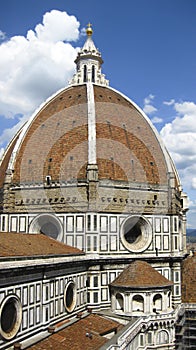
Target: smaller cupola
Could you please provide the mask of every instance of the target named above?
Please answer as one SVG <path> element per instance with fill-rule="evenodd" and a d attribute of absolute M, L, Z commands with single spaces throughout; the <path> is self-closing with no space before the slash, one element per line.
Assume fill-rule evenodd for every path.
<path fill-rule="evenodd" d="M 132 316 L 139 316 L 153 314 L 164 314 L 172 312 L 171 297 L 171 288 L 173 283 L 167 279 L 146 262 L 137 260 L 139 261 L 134 261 L 126 268 L 122 272 L 110 285 L 111 303 L 112 311 L 117 314 Z"/>

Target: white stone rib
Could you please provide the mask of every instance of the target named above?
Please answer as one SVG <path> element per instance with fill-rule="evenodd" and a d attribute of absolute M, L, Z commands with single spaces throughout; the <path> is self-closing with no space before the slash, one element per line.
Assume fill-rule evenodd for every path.
<path fill-rule="evenodd" d="M 88 82 L 87 85 L 87 95 L 88 115 L 88 164 L 96 164 L 96 121 L 95 108 L 94 95 L 94 91 L 93 84 L 90 82 Z"/>

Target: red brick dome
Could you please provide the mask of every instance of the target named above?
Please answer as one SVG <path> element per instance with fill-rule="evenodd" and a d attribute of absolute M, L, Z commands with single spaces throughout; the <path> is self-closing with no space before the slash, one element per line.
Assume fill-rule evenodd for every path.
<path fill-rule="evenodd" d="M 1 166 L 2 180 L 9 163 L 8 159 L 12 159 L 12 168 L 13 172 L 12 183 L 36 183 L 45 181 L 46 176 L 50 176 L 52 181 L 60 181 L 85 180 L 87 164 L 89 163 L 88 156 L 90 145 L 88 113 L 88 101 L 86 84 L 66 88 L 47 101 L 23 128 L 20 133 L 19 140 L 14 139 L 5 156 Z M 94 95 L 94 104 L 96 124 L 96 162 L 98 166 L 98 178 L 118 181 L 167 185 L 167 174 L 173 166 L 166 152 L 160 142 L 156 132 L 148 120 L 137 106 L 117 91 L 105 86 L 93 85 Z"/>
<path fill-rule="evenodd" d="M 109 87 L 109 83 L 101 72 L 102 59 L 101 54 L 94 44 L 90 33 L 75 61 L 77 68 L 69 86 L 56 93 L 41 106 L 19 132 L 10 144 L 1 164 L 0 169 L 1 189 L 4 185 L 4 193 L 1 198 L 3 210 L 29 211 L 50 211 L 52 207 L 55 212 L 88 211 L 107 211 L 141 213 L 149 213 L 155 210 L 156 204 L 158 212 L 167 212 L 180 205 L 179 200 L 171 204 L 172 197 L 170 189 L 180 194 L 180 183 L 174 166 L 155 128 L 141 109 L 133 102 L 121 93 Z"/>

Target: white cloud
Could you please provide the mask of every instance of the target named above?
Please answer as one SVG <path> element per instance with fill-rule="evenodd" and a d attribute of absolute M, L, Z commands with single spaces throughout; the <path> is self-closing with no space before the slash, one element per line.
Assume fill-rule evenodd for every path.
<path fill-rule="evenodd" d="M 149 94 L 144 100 L 144 105 L 149 104 L 151 103 L 155 96 L 153 94 Z"/>
<path fill-rule="evenodd" d="M 153 124 L 156 124 L 164 122 L 163 121 L 163 119 L 159 117 L 157 117 L 156 116 L 151 119 L 151 120 Z"/>
<path fill-rule="evenodd" d="M 2 148 L 4 147 L 0 148 L 0 161 L 4 153 L 4 148 Z"/>
<path fill-rule="evenodd" d="M 174 105 L 175 101 L 176 100 L 172 99 L 169 101 L 164 101 L 163 104 L 169 106 Z"/>
<path fill-rule="evenodd" d="M 146 114 L 151 114 L 155 112 L 156 111 L 158 110 L 152 105 L 148 104 L 146 104 L 143 109 Z"/>
<path fill-rule="evenodd" d="M 75 67 L 74 60 L 76 57 L 78 49 L 72 46 L 68 41 L 76 41 L 79 37 L 79 23 L 74 16 L 70 16 L 65 12 L 54 10 L 46 13 L 43 17 L 43 23 L 38 24 L 35 29 L 28 31 L 27 36 L 15 36 L 0 45 L 0 115 L 9 118 L 13 118 L 16 113 L 27 114 L 32 113 L 35 108 L 50 95 L 62 87 L 66 86 L 74 71 Z"/>
<path fill-rule="evenodd" d="M 196 199 L 192 200 L 189 198 L 188 197 L 188 202 L 189 210 L 187 214 L 188 224 L 187 222 L 187 227 L 190 228 L 194 228 L 195 230 L 196 226 L 195 218 L 196 216 Z"/>
<path fill-rule="evenodd" d="M 156 109 L 152 104 L 153 98 L 154 100 L 154 95 L 151 94 L 145 98 L 144 101 L 144 105 L 143 109 L 146 114 L 148 114 L 148 115 L 153 113 L 157 111 L 157 107 Z"/>
<path fill-rule="evenodd" d="M 56 10 L 52 10 L 51 12 L 47 12 L 43 17 L 43 24 L 38 24 L 35 28 L 35 33 L 31 31 L 27 34 L 27 38 L 35 36 L 38 40 L 43 41 L 55 42 L 62 41 L 75 41 L 78 39 L 79 33 L 79 22 L 77 21 L 75 16 L 71 16 L 66 13 L 67 12 L 63 12 Z"/>
<path fill-rule="evenodd" d="M 172 154 L 174 159 L 179 167 L 181 161 L 188 166 L 195 164 L 196 160 L 196 104 L 192 102 L 184 102 L 180 103 L 175 103 L 174 108 L 176 112 L 176 116 L 174 120 L 170 123 L 166 124 L 161 131 L 161 135 L 166 145 Z"/>
<path fill-rule="evenodd" d="M 0 41 L 2 41 L 6 39 L 6 33 L 0 30 Z"/>
<path fill-rule="evenodd" d="M 192 180 L 192 184 L 191 184 L 193 189 L 196 189 L 196 177 L 193 177 Z"/>
<path fill-rule="evenodd" d="M 0 143 L 2 146 L 2 144 L 6 145 L 8 140 L 10 140 L 24 124 L 28 119 L 28 117 L 29 116 L 25 115 L 20 118 L 19 119 L 19 120 L 13 127 L 4 129 L 3 132 L 0 136 Z"/>
<path fill-rule="evenodd" d="M 175 103 L 173 107 L 176 113 L 176 117 L 172 122 L 167 124 L 163 127 L 161 131 L 161 135 L 165 144 L 169 151 L 174 161 L 179 172 L 182 184 L 185 190 L 189 195 L 191 199 L 191 203 L 194 203 L 196 184 L 196 133 L 196 104 L 193 102 L 187 102 Z M 193 209 L 190 207 L 189 214 L 190 220 L 196 225 L 193 213 Z"/>

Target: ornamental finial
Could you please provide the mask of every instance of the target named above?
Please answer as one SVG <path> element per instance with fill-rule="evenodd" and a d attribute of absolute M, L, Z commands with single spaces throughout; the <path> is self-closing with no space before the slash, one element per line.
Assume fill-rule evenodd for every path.
<path fill-rule="evenodd" d="M 92 24 L 89 22 L 87 26 L 86 33 L 88 36 L 92 36 L 93 32 L 92 28 Z"/>

